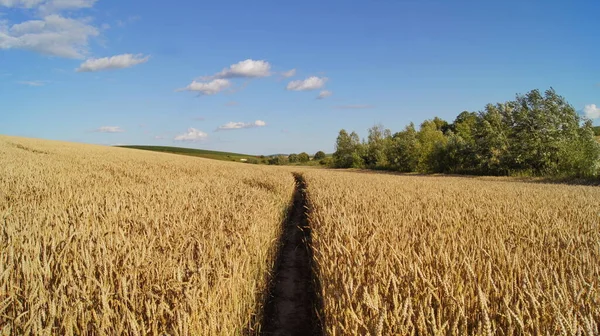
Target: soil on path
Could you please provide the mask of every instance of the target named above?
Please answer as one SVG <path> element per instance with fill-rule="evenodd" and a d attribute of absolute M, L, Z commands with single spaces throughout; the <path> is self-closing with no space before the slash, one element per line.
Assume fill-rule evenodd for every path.
<path fill-rule="evenodd" d="M 306 184 L 301 174 L 294 174 L 296 181 L 296 188 L 292 205 L 283 228 L 283 232 L 280 242 L 280 251 L 275 263 L 275 267 L 265 305 L 262 335 L 322 335 L 323 333 L 319 317 L 322 308 L 322 304 L 317 294 L 320 290 L 318 280 L 312 271 L 313 255 L 310 247 L 311 233 L 306 213 L 307 205 L 305 190 Z"/>

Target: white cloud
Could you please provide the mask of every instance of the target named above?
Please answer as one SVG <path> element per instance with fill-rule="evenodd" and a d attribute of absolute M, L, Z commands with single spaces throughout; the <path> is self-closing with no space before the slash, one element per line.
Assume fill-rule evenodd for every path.
<path fill-rule="evenodd" d="M 265 122 L 261 120 L 256 120 L 256 121 L 248 123 L 240 122 L 230 122 L 217 128 L 217 131 L 224 130 L 229 130 L 240 129 L 249 128 L 262 127 L 267 126 Z"/>
<path fill-rule="evenodd" d="M 222 71 L 213 76 L 206 77 L 202 78 L 206 80 L 211 79 L 241 78 L 254 78 L 267 77 L 271 75 L 270 71 L 271 67 L 270 63 L 266 61 L 262 60 L 257 60 L 247 59 L 232 65 L 228 68 L 223 69 Z"/>
<path fill-rule="evenodd" d="M 88 24 L 87 20 L 79 19 L 81 20 L 66 18 L 55 14 L 47 16 L 40 20 L 31 20 L 9 26 L 0 24 L 0 49 L 20 49 L 32 51 L 47 55 L 68 58 L 83 58 L 88 52 L 88 39 L 99 35 L 98 29 Z"/>
<path fill-rule="evenodd" d="M 127 68 L 140 64 L 147 62 L 151 56 L 136 55 L 130 54 L 123 54 L 110 57 L 101 58 L 95 59 L 89 59 L 82 63 L 78 69 L 75 70 L 78 72 L 91 72 L 114 69 L 118 69 Z"/>
<path fill-rule="evenodd" d="M 600 107 L 598 107 L 594 104 L 589 104 L 584 107 L 583 111 L 586 117 L 590 119 L 595 119 L 600 118 Z"/>
<path fill-rule="evenodd" d="M 47 83 L 44 81 L 39 80 L 36 80 L 32 81 L 20 81 L 17 83 L 24 85 L 32 86 L 37 87 L 45 85 Z"/>
<path fill-rule="evenodd" d="M 202 95 L 213 95 L 218 93 L 222 91 L 231 86 L 231 84 L 228 80 L 224 79 L 215 79 L 211 81 L 206 83 L 194 81 L 186 87 L 177 90 L 175 90 L 179 92 L 184 91 L 189 91 L 198 92 Z"/>
<path fill-rule="evenodd" d="M 296 69 L 295 68 L 288 71 L 284 72 L 281 74 L 284 78 L 288 78 L 292 77 L 296 75 Z"/>
<path fill-rule="evenodd" d="M 57 12 L 62 10 L 75 9 L 89 8 L 93 7 L 97 0 L 0 0 L 0 6 L 16 8 L 38 9 L 40 13 L 50 13 Z"/>
<path fill-rule="evenodd" d="M 186 141 L 190 142 L 199 141 L 206 139 L 209 135 L 205 133 L 194 128 L 189 128 L 186 133 L 181 134 L 176 136 L 174 139 L 176 141 Z"/>
<path fill-rule="evenodd" d="M 356 105 L 343 105 L 337 106 L 334 108 L 341 109 L 369 109 L 374 107 L 374 106 L 366 104 L 358 104 Z"/>
<path fill-rule="evenodd" d="M 331 96 L 333 93 L 330 91 L 326 90 L 322 90 L 317 97 L 317 99 L 324 99 Z"/>
<path fill-rule="evenodd" d="M 37 6 L 44 2 L 44 0 L 0 0 L 0 6 L 7 7 L 12 8 L 10 7 L 19 8 L 32 8 Z"/>
<path fill-rule="evenodd" d="M 107 133 L 121 133 L 125 131 L 121 128 L 122 127 L 117 126 L 102 126 L 95 130 L 96 132 Z"/>
<path fill-rule="evenodd" d="M 303 80 L 298 80 L 290 82 L 287 86 L 287 90 L 296 91 L 307 91 L 321 89 L 325 84 L 328 78 L 324 77 L 319 77 L 313 76 Z"/>

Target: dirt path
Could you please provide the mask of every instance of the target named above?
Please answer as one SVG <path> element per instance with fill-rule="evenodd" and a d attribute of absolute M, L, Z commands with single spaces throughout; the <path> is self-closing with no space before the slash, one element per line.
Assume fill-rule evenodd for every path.
<path fill-rule="evenodd" d="M 284 226 L 284 230 L 281 240 L 281 249 L 276 261 L 274 274 L 265 308 L 262 335 L 323 335 L 322 329 L 318 316 L 322 306 L 316 294 L 319 285 L 312 271 L 312 252 L 309 245 L 311 234 L 306 214 L 306 198 L 305 194 L 306 184 L 301 174 L 294 174 L 296 181 L 296 188 L 293 203 Z"/>

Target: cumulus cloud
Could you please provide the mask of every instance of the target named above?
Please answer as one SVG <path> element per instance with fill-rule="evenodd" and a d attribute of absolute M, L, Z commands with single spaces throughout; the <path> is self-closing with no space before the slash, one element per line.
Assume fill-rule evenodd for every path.
<path fill-rule="evenodd" d="M 294 91 L 307 91 L 321 89 L 325 84 L 328 78 L 324 77 L 319 77 L 313 76 L 304 80 L 300 80 L 292 81 L 287 85 L 287 90 Z"/>
<path fill-rule="evenodd" d="M 292 77 L 296 75 L 296 69 L 295 68 L 288 71 L 284 72 L 281 74 L 284 78 L 288 78 Z"/>
<path fill-rule="evenodd" d="M 218 93 L 226 89 L 231 86 L 231 82 L 226 79 L 215 79 L 206 83 L 194 81 L 186 87 L 176 90 L 177 92 L 186 91 L 199 92 L 199 94 L 204 95 L 213 95 Z"/>
<path fill-rule="evenodd" d="M 262 127 L 267 126 L 265 122 L 261 120 L 256 120 L 256 121 L 248 123 L 240 122 L 230 122 L 221 126 L 218 127 L 216 131 L 227 130 L 231 130 L 249 128 Z"/>
<path fill-rule="evenodd" d="M 10 26 L 0 24 L 0 49 L 22 49 L 40 53 L 45 55 L 69 58 L 83 58 L 88 52 L 88 42 L 90 38 L 100 35 L 98 29 L 88 24 L 87 20 L 66 18 L 56 14 L 44 16 L 44 19 L 27 21 Z"/>
<path fill-rule="evenodd" d="M 373 105 L 363 104 L 358 104 L 356 105 L 343 105 L 337 106 L 334 108 L 341 109 L 369 109 L 374 107 Z"/>
<path fill-rule="evenodd" d="M 43 0 L 0 0 L 0 6 L 2 6 L 10 8 L 12 7 L 17 8 L 32 8 L 38 6 L 45 1 Z"/>
<path fill-rule="evenodd" d="M 257 60 L 247 59 L 232 65 L 228 68 L 223 69 L 222 71 L 212 76 L 203 77 L 204 80 L 217 79 L 240 78 L 254 78 L 267 77 L 271 75 L 271 66 L 269 62 L 262 60 Z"/>
<path fill-rule="evenodd" d="M 317 99 L 324 99 L 331 96 L 333 93 L 330 91 L 326 90 L 322 90 L 317 97 Z"/>
<path fill-rule="evenodd" d="M 110 57 L 101 58 L 95 59 L 89 59 L 82 63 L 78 69 L 75 70 L 78 72 L 92 72 L 106 70 L 128 68 L 140 64 L 147 62 L 151 56 L 136 55 L 130 54 L 123 54 Z"/>
<path fill-rule="evenodd" d="M 69 9 L 73 9 L 90 8 L 94 5 L 97 0 L 0 0 L 0 6 L 16 8 L 28 8 L 26 9 L 36 8 L 43 12 L 50 12 Z"/>
<path fill-rule="evenodd" d="M 585 116 L 590 119 L 595 119 L 600 118 L 600 107 L 598 107 L 594 104 L 588 104 L 590 105 L 586 105 L 583 110 Z"/>
<path fill-rule="evenodd" d="M 176 141 L 184 141 L 191 142 L 200 141 L 206 139 L 208 136 L 208 134 L 194 128 L 188 128 L 187 132 L 176 136 L 174 139 Z"/>
<path fill-rule="evenodd" d="M 121 128 L 122 127 L 117 126 L 102 126 L 95 130 L 96 132 L 107 133 L 121 133 L 125 131 Z"/>
<path fill-rule="evenodd" d="M 18 82 L 19 84 L 31 86 L 36 87 L 42 86 L 46 84 L 46 82 L 44 81 L 39 80 L 35 80 L 33 81 L 20 81 Z"/>

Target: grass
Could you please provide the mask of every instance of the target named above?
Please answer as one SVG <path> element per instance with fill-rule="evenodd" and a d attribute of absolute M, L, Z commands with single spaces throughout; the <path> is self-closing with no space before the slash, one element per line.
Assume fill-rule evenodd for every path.
<path fill-rule="evenodd" d="M 290 173 L 262 166 L 244 165 L 143 151 L 0 136 L 0 335 L 83 335 L 87 334 L 108 335 L 232 335 L 259 329 L 260 314 L 267 275 L 274 261 L 275 243 L 281 232 L 281 223 L 294 190 L 294 180 Z"/>
<path fill-rule="evenodd" d="M 306 170 L 305 174 L 312 209 L 310 215 L 317 268 L 323 291 L 326 335 L 573 335 L 598 335 L 600 324 L 600 216 L 600 190 L 596 187 L 525 183 L 504 180 L 453 177 L 401 176 L 317 170 Z"/>
<path fill-rule="evenodd" d="M 158 146 L 152 146 L 131 145 L 127 146 L 116 146 L 118 147 L 151 151 L 184 155 L 213 159 L 227 161 L 238 161 L 238 162 L 242 159 L 256 158 L 257 156 L 252 155 L 235 153 L 215 151 L 198 149 L 184 148 L 180 147 Z"/>

